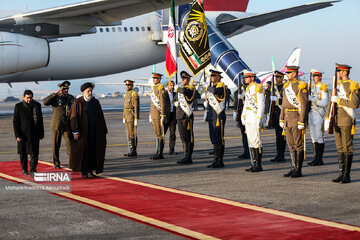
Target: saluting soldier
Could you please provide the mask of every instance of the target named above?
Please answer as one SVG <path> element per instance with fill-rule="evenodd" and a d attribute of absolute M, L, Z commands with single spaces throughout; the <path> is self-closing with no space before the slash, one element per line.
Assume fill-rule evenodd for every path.
<path fill-rule="evenodd" d="M 311 87 L 308 98 L 311 103 L 311 109 L 309 113 L 308 123 L 314 150 L 314 159 L 307 165 L 316 166 L 323 165 L 323 155 L 325 143 L 324 140 L 324 134 L 323 125 L 325 116 L 326 108 L 328 104 L 328 88 L 326 84 L 321 82 L 322 77 L 322 73 L 316 69 L 312 69 L 311 73 L 313 77 L 314 84 L 311 85 Z"/>
<path fill-rule="evenodd" d="M 264 92 L 263 88 L 261 84 L 255 82 L 256 74 L 247 70 L 243 70 L 243 77 L 244 81 L 247 85 L 245 95 L 245 102 L 241 116 L 242 122 L 245 126 L 251 153 L 252 161 L 253 159 L 252 166 L 245 171 L 255 172 L 259 172 L 263 170 L 261 165 L 262 155 L 262 146 L 260 132 L 262 125 L 262 120 L 264 116 L 265 101 Z"/>
<path fill-rule="evenodd" d="M 351 67 L 349 65 L 341 64 L 337 64 L 337 80 L 338 78 L 336 94 L 331 97 L 331 103 L 328 105 L 325 118 L 324 128 L 327 131 L 329 127 L 329 118 L 332 102 L 336 102 L 336 107 L 335 112 L 337 112 L 335 118 L 334 126 L 335 140 L 338 153 L 339 170 L 340 172 L 338 178 L 331 180 L 334 182 L 348 183 L 351 181 L 350 174 L 353 157 L 353 136 L 355 133 L 355 108 L 357 108 L 359 104 L 359 84 L 356 82 L 349 79 L 349 75 Z"/>
<path fill-rule="evenodd" d="M 178 128 L 184 151 L 184 158 L 176 163 L 181 164 L 188 164 L 192 163 L 192 155 L 194 147 L 194 141 L 193 126 L 194 116 L 192 110 L 192 105 L 195 95 L 195 91 L 196 93 L 195 87 L 189 84 L 191 75 L 186 72 L 187 71 L 183 71 L 179 74 L 182 80 L 182 86 L 177 89 L 175 97 L 176 117 Z"/>
<path fill-rule="evenodd" d="M 283 84 L 284 75 L 283 73 L 279 71 L 275 71 L 275 87 L 274 85 L 275 96 L 270 97 L 271 101 L 275 101 L 275 106 L 273 116 L 273 127 L 275 128 L 276 138 L 276 146 L 277 154 L 275 158 L 270 160 L 271 161 L 277 162 L 281 162 L 285 161 L 284 153 L 285 153 L 286 144 L 284 136 L 282 135 L 283 129 L 279 124 L 280 118 L 281 108 L 283 99 L 283 90 L 284 82 Z"/>
<path fill-rule="evenodd" d="M 151 99 L 150 120 L 153 125 L 154 130 L 156 137 L 156 153 L 150 159 L 163 159 L 163 151 L 165 142 L 164 141 L 164 136 L 167 130 L 167 120 L 169 119 L 170 111 L 170 101 L 167 94 L 165 92 L 164 85 L 160 83 L 161 81 L 162 74 L 157 73 L 153 73 L 153 82 L 154 86 L 152 86 L 151 93 Z"/>
<path fill-rule="evenodd" d="M 207 119 L 209 127 L 209 132 L 212 145 L 213 143 L 214 155 L 214 161 L 206 167 L 213 168 L 220 168 L 224 167 L 223 159 L 225 144 L 224 135 L 224 131 L 226 119 L 225 108 L 225 103 L 226 93 L 225 84 L 221 80 L 221 72 L 214 70 L 210 70 L 211 73 L 210 78 L 211 82 L 209 86 L 206 87 L 205 94 L 205 99 L 204 105 L 207 110 Z"/>
<path fill-rule="evenodd" d="M 286 66 L 287 68 L 286 74 L 289 81 L 283 86 L 283 99 L 280 117 L 280 126 L 285 129 L 286 138 L 289 146 L 291 161 L 291 170 L 283 176 L 293 178 L 302 177 L 302 168 L 304 157 L 304 141 L 303 137 L 305 126 L 305 119 L 307 115 L 307 110 L 308 96 L 307 83 L 297 79 L 299 66 Z"/>
<path fill-rule="evenodd" d="M 248 142 L 245 127 L 242 123 L 241 119 L 241 115 L 243 110 L 245 98 L 245 94 L 246 86 L 247 86 L 244 82 L 234 93 L 234 99 L 235 104 L 234 106 L 235 110 L 233 114 L 234 121 L 237 122 L 237 125 L 240 129 L 242 135 L 242 139 L 243 147 L 244 151 L 243 154 L 239 155 L 238 158 L 245 159 L 249 159 L 250 157 Z M 241 80 L 239 76 L 239 85 Z"/>
<path fill-rule="evenodd" d="M 137 133 L 136 129 L 138 124 L 140 108 L 140 103 L 139 96 L 137 92 L 133 90 L 133 85 L 134 81 L 130 80 L 125 80 L 126 89 L 127 91 L 124 96 L 124 104 L 123 121 L 126 125 L 127 136 L 128 140 L 128 144 L 129 152 L 123 155 L 130 157 L 137 156 Z"/>
<path fill-rule="evenodd" d="M 53 161 L 55 168 L 59 169 L 60 167 L 59 151 L 61 144 L 61 137 L 64 138 L 68 156 L 69 156 L 70 152 L 70 142 L 67 129 L 67 119 L 70 112 L 70 109 L 75 99 L 76 98 L 68 93 L 71 83 L 69 81 L 65 81 L 59 84 L 58 83 L 59 90 L 51 94 L 43 100 L 44 105 L 49 106 L 51 105 L 53 109 L 53 113 L 51 123 L 52 136 L 53 152 Z"/>

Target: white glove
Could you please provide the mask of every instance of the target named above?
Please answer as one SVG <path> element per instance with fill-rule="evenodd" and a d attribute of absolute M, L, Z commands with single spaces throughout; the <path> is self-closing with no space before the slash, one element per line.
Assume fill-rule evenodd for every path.
<path fill-rule="evenodd" d="M 241 117 L 242 125 L 244 125 L 245 127 L 246 122 L 246 118 L 243 114 Z"/>
<path fill-rule="evenodd" d="M 179 107 L 180 105 L 178 101 L 175 101 L 174 104 L 175 107 Z"/>
<path fill-rule="evenodd" d="M 300 130 L 302 130 L 306 127 L 304 125 L 298 124 L 298 129 Z"/>
<path fill-rule="evenodd" d="M 285 125 L 283 121 L 282 123 L 280 120 L 279 125 L 281 128 L 284 128 Z"/>
<path fill-rule="evenodd" d="M 237 116 L 237 112 L 235 110 L 233 113 L 233 120 L 236 121 Z"/>
<path fill-rule="evenodd" d="M 152 122 L 151 115 L 149 115 L 149 122 L 151 123 Z"/>
<path fill-rule="evenodd" d="M 138 125 L 138 121 L 139 120 L 135 119 L 134 124 L 136 127 Z"/>
<path fill-rule="evenodd" d="M 309 101 L 314 102 L 315 102 L 317 98 L 315 97 L 317 96 L 309 95 L 308 98 Z"/>
<path fill-rule="evenodd" d="M 331 99 L 332 102 L 337 102 L 339 98 L 338 96 L 332 96 Z"/>
<path fill-rule="evenodd" d="M 126 120 L 125 122 L 125 118 L 123 118 L 123 124 L 125 124 Z"/>
<path fill-rule="evenodd" d="M 324 130 L 327 131 L 328 131 L 329 127 L 330 121 L 329 119 L 325 119 L 324 124 Z"/>
<path fill-rule="evenodd" d="M 244 97 L 244 93 L 240 93 L 242 94 L 238 94 L 238 99 L 242 99 Z"/>
<path fill-rule="evenodd" d="M 273 101 L 275 101 L 276 102 L 278 98 L 277 96 L 270 96 L 270 100 Z"/>
<path fill-rule="evenodd" d="M 206 109 L 208 106 L 208 102 L 206 100 L 203 104 Z"/>

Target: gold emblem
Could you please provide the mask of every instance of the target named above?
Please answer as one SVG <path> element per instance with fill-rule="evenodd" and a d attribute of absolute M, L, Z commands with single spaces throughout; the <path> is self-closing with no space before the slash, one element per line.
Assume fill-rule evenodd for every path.
<path fill-rule="evenodd" d="M 189 40 L 194 42 L 200 39 L 202 36 L 204 32 L 204 24 L 200 22 L 196 21 L 191 21 L 187 26 L 185 30 L 185 33 L 186 35 Z"/>

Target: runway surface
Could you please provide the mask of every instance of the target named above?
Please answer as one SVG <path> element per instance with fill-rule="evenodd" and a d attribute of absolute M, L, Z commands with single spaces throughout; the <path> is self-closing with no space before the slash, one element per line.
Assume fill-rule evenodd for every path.
<path fill-rule="evenodd" d="M 360 150 L 358 134 L 355 138 L 354 148 L 355 150 L 351 184 L 332 184 L 331 179 L 337 177 L 338 171 L 336 151 L 333 136 L 326 135 L 324 166 L 311 167 L 304 163 L 303 178 L 289 179 L 281 176 L 290 169 L 290 162 L 274 163 L 269 161 L 275 154 L 274 129 L 268 129 L 263 132 L 263 167 L 265 171 L 258 173 L 247 173 L 244 169 L 250 166 L 249 160 L 241 160 L 236 157 L 242 153 L 240 132 L 231 117 L 231 111 L 227 112 L 228 117 L 225 130 L 226 144 L 224 169 L 209 169 L 205 166 L 213 160 L 208 153 L 210 145 L 207 124 L 202 121 L 202 111 L 195 112 L 195 149 L 193 157 L 194 164 L 183 166 L 176 165 L 176 161 L 183 157 L 180 141 L 176 146 L 177 156 L 167 156 L 168 146 L 165 147 L 165 159 L 156 161 L 148 159 L 154 153 L 154 135 L 146 112 L 142 112 L 139 127 L 139 138 L 138 157 L 129 159 L 122 156 L 128 150 L 120 112 L 111 112 L 105 114 L 109 132 L 104 176 L 131 180 L 217 198 L 306 216 L 356 226 L 360 225 L 360 165 L 358 154 Z M 0 178 L 0 203 L 3 207 L 0 213 L 0 239 L 26 239 L 30 238 L 43 239 L 53 238 L 60 239 L 175 239 L 185 237 L 171 233 L 95 208 L 41 191 L 9 190 L 9 186 L 17 186 L 18 184 Z M 13 133 L 11 116 L 0 116 L 0 162 L 16 161 L 20 170 Z M 40 159 L 51 163 L 51 137 L 50 124 L 51 114 L 45 114 L 44 118 L 45 122 L 45 138 L 41 143 Z M 231 221 L 226 224 L 234 227 L 242 222 L 255 220 L 249 214 L 240 221 Z M 308 162 L 312 157 L 312 149 L 308 133 L 307 136 Z M 271 226 L 271 222 L 266 223 L 258 221 L 258 232 Z M 68 165 L 64 148 L 60 153 L 62 165 Z M 278 231 L 288 231 L 288 228 L 284 229 L 279 225 Z M 235 235 L 234 239 L 241 238 L 241 235 Z M 201 210 L 194 207 L 193 212 Z M 104 105 L 114 103 L 101 102 Z M 92 189 L 91 182 L 87 188 Z M 277 238 L 275 233 L 271 238 Z M 286 152 L 286 159 L 290 154 Z M 224 231 L 219 229 L 219 234 Z"/>

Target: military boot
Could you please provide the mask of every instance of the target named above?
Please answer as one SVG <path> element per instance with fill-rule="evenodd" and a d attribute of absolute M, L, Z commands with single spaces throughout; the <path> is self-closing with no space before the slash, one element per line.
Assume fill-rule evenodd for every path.
<path fill-rule="evenodd" d="M 179 164 L 188 164 L 192 163 L 192 155 L 194 144 L 192 143 L 188 143 L 186 144 L 187 152 L 185 158 L 182 158 L 184 159 L 180 161 Z"/>
<path fill-rule="evenodd" d="M 158 156 L 159 158 L 160 148 L 160 139 L 156 139 L 156 146 L 155 144 L 156 148 L 156 153 L 149 159 L 159 159 Z"/>
<path fill-rule="evenodd" d="M 126 154 L 123 155 L 129 157 L 137 156 L 136 148 L 135 143 L 135 139 L 128 139 L 129 148 L 130 152 Z"/>
<path fill-rule="evenodd" d="M 245 170 L 249 172 L 250 172 L 255 168 L 257 159 L 256 158 L 255 148 L 250 148 L 251 156 L 252 160 L 252 164 L 250 168 L 246 169 Z"/>
<path fill-rule="evenodd" d="M 336 179 L 332 179 L 333 182 L 338 182 L 342 181 L 342 180 L 344 176 L 344 172 L 345 168 L 344 164 L 345 158 L 345 154 L 343 152 L 339 152 L 338 155 L 339 172 L 340 172 L 338 177 Z"/>
<path fill-rule="evenodd" d="M 288 173 L 283 175 L 285 177 L 290 177 L 295 171 L 296 164 L 297 152 L 293 150 L 294 151 L 290 151 L 290 157 L 291 165 L 291 169 Z"/>
<path fill-rule="evenodd" d="M 353 155 L 351 154 L 346 154 L 345 157 L 345 168 L 344 168 L 345 170 L 344 175 L 341 181 L 341 183 L 350 183 L 351 179 L 350 178 L 351 164 L 352 166 Z"/>
<path fill-rule="evenodd" d="M 310 163 L 309 161 L 308 165 L 313 166 L 318 160 L 319 144 L 318 142 L 314 142 L 313 145 L 314 158 Z"/>
<path fill-rule="evenodd" d="M 159 142 L 159 153 L 157 157 L 158 158 L 152 158 L 155 159 L 164 159 L 163 155 L 163 151 L 165 143 L 164 139 L 160 139 Z"/>
<path fill-rule="evenodd" d="M 213 164 L 213 168 L 223 168 L 224 166 L 223 160 L 224 152 L 224 144 L 220 144 L 222 145 L 218 146 L 218 155 L 217 159 L 218 159 L 214 165 Z"/>
<path fill-rule="evenodd" d="M 177 161 L 178 165 L 179 164 L 184 161 L 185 161 L 186 157 L 187 159 L 188 151 L 188 144 L 186 142 L 182 142 L 183 149 L 184 153 L 184 158 L 181 160 Z"/>
<path fill-rule="evenodd" d="M 243 137 L 242 140 L 243 144 L 244 152 L 242 155 L 238 156 L 238 158 L 245 159 L 249 159 L 250 157 L 249 149 L 248 144 L 247 137 Z"/>
<path fill-rule="evenodd" d="M 212 163 L 206 167 L 210 168 L 213 168 L 214 166 L 218 161 L 218 154 L 219 156 L 218 152 L 219 146 L 215 144 L 213 146 L 214 150 L 213 151 L 214 155 L 214 159 Z"/>
<path fill-rule="evenodd" d="M 318 151 L 317 156 L 317 161 L 313 163 L 313 166 L 317 166 L 324 165 L 322 158 L 323 160 L 324 144 L 325 143 L 319 143 Z"/>
<path fill-rule="evenodd" d="M 263 170 L 261 164 L 262 156 L 262 152 L 259 151 L 262 149 L 258 148 L 254 148 L 254 155 L 256 156 L 253 158 L 257 160 L 254 163 L 254 167 L 249 170 L 252 172 L 259 172 Z"/>
<path fill-rule="evenodd" d="M 302 167 L 304 159 L 304 150 L 302 150 L 297 152 L 296 163 L 296 168 L 292 175 L 289 177 L 294 178 L 302 177 Z"/>

